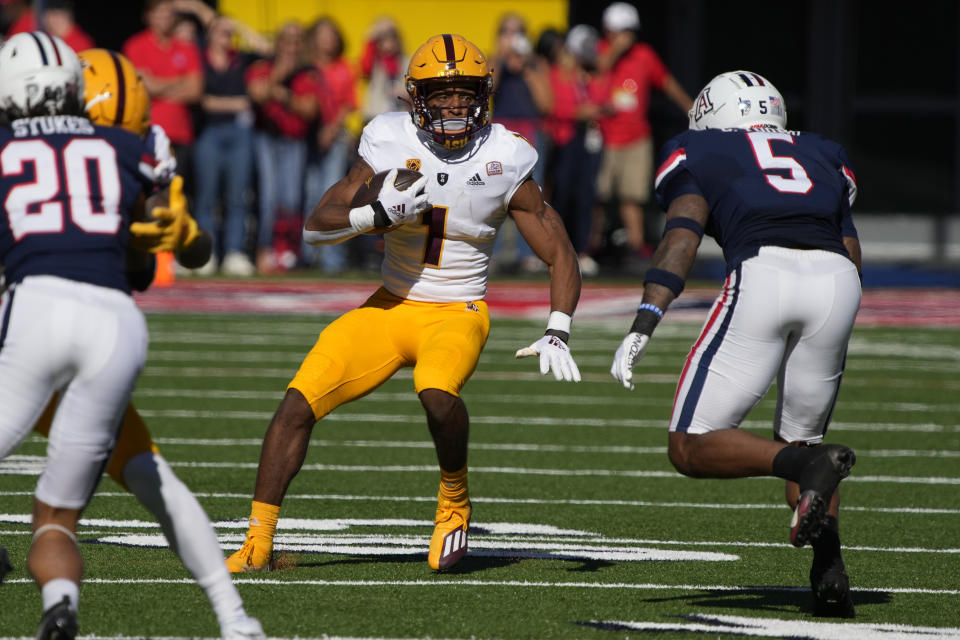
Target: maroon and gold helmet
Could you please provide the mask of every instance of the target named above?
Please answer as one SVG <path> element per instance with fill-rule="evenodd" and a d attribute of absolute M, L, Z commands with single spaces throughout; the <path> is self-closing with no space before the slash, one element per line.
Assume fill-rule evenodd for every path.
<path fill-rule="evenodd" d="M 432 37 L 415 52 L 410 61 L 406 78 L 406 88 L 414 105 L 411 114 L 415 125 L 429 134 L 434 142 L 448 149 L 455 150 L 463 148 L 469 140 L 490 124 L 490 102 L 493 80 L 486 58 L 478 47 L 461 36 L 454 34 L 443 34 Z M 467 117 L 449 119 L 435 118 L 426 104 L 429 93 L 445 86 L 467 86 L 476 92 L 476 104 L 470 108 Z"/>

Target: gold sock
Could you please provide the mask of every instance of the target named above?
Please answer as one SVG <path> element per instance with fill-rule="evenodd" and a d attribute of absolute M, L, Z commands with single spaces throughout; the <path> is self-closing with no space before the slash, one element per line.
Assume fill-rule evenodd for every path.
<path fill-rule="evenodd" d="M 252 536 L 258 538 L 263 538 L 272 541 L 275 533 L 280 507 L 262 502 L 253 501 L 249 520 L 248 537 Z"/>
<path fill-rule="evenodd" d="M 469 501 L 469 496 L 467 478 L 467 466 L 455 472 L 451 472 L 441 469 L 441 481 L 439 487 L 438 499 L 448 501 L 458 506 L 465 504 Z"/>

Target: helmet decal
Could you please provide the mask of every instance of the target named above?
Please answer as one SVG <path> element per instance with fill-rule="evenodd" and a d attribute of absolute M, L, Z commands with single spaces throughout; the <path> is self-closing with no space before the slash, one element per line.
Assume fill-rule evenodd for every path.
<path fill-rule="evenodd" d="M 708 86 L 702 91 L 698 97 L 694 108 L 695 108 L 694 119 L 698 121 L 707 113 L 713 110 L 713 105 L 710 99 L 710 87 Z"/>
<path fill-rule="evenodd" d="M 106 49 L 96 48 L 83 51 L 80 55 L 85 81 L 85 107 L 88 115 L 95 124 L 106 126 L 119 126 L 139 135 L 144 135 L 150 126 L 150 100 L 142 78 L 132 63 L 122 54 Z"/>

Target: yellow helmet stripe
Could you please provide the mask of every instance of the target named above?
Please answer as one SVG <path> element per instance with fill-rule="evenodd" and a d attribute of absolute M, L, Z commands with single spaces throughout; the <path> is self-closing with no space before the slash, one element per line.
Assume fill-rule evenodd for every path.
<path fill-rule="evenodd" d="M 114 120 L 114 124 L 118 126 L 123 124 L 124 118 L 126 91 L 126 81 L 123 68 L 119 59 L 113 51 L 108 51 L 111 59 L 114 64 L 117 80 L 117 106 Z"/>

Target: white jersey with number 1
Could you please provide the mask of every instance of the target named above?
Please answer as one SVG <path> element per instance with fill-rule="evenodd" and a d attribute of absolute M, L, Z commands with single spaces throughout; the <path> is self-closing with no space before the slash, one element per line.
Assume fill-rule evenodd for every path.
<path fill-rule="evenodd" d="M 409 223 L 385 234 L 385 256 L 382 268 L 384 287 L 395 295 L 417 301 L 449 302 L 477 300 L 485 297 L 488 267 L 496 235 L 507 214 L 508 204 L 519 186 L 530 176 L 537 161 L 537 152 L 524 138 L 494 123 L 459 153 L 445 154 L 426 142 L 408 113 L 392 112 L 377 116 L 364 128 L 359 147 L 359 155 L 376 172 L 405 167 L 416 169 L 428 178 L 427 191 L 433 208 L 422 215 L 419 223 Z"/>

